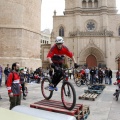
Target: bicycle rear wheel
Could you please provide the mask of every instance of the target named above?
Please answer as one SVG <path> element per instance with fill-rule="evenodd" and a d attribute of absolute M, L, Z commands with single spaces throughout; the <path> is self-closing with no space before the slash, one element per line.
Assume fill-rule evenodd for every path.
<path fill-rule="evenodd" d="M 81 80 L 83 79 L 77 79 L 76 82 L 75 82 L 78 87 L 80 87 L 82 84 Z"/>
<path fill-rule="evenodd" d="M 46 78 L 44 78 L 41 83 L 41 89 L 43 97 L 48 100 L 52 97 L 53 93 L 53 91 L 49 91 L 49 89 L 50 79 Z"/>
<path fill-rule="evenodd" d="M 71 110 L 75 107 L 76 103 L 76 93 L 74 87 L 70 82 L 66 81 L 65 81 L 62 86 L 61 91 L 61 96 L 62 102 L 64 106 L 67 110 Z"/>
<path fill-rule="evenodd" d="M 88 87 L 90 84 L 90 80 L 86 78 L 86 81 L 85 82 Z"/>

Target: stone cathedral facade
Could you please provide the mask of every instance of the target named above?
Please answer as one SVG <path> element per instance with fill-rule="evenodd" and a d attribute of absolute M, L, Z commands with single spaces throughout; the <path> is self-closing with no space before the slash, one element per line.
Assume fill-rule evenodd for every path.
<path fill-rule="evenodd" d="M 52 36 L 52 46 L 54 43 L 56 35 L 57 36 L 63 36 L 65 42 L 64 44 L 73 52 L 78 64 L 82 65 L 86 65 L 89 67 L 100 66 L 98 67 L 106 66 L 112 69 L 117 69 L 118 65 L 117 61 L 116 61 L 120 56 L 120 16 L 117 12 L 116 5 L 116 0 L 65 0 L 65 6 L 64 15 L 60 16 L 56 16 L 56 11 L 54 11 L 53 22 L 53 28 L 51 36 Z M 67 60 L 69 63 L 68 59 Z"/>
<path fill-rule="evenodd" d="M 40 51 L 40 45 L 41 37 L 40 33 L 41 23 L 41 4 L 42 0 L 0 0 L 0 65 L 5 66 L 8 64 L 10 64 L 10 65 L 15 62 L 19 62 L 21 66 L 25 67 L 34 68 L 34 69 L 41 66 Z"/>

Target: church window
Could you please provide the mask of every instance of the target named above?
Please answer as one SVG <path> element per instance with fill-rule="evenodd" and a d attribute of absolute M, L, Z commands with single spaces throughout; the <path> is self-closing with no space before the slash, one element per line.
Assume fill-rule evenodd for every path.
<path fill-rule="evenodd" d="M 59 36 L 65 37 L 64 36 L 64 28 L 62 27 L 60 27 L 59 32 Z"/>
<path fill-rule="evenodd" d="M 120 37 L 120 25 L 119 28 L 118 33 Z"/>
<path fill-rule="evenodd" d="M 94 3 L 95 8 L 99 7 L 98 6 L 98 0 L 95 0 Z"/>
<path fill-rule="evenodd" d="M 89 21 L 86 26 L 88 31 L 94 31 L 95 27 L 95 23 L 91 21 Z"/>
<path fill-rule="evenodd" d="M 91 8 L 92 8 L 92 0 L 89 0 L 88 3 L 88 7 Z"/>
<path fill-rule="evenodd" d="M 82 2 L 82 7 L 85 8 L 86 8 L 86 1 L 84 0 Z"/>

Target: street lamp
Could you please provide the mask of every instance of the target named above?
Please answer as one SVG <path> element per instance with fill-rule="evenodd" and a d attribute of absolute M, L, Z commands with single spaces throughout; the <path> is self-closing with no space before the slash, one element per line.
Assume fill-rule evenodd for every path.
<path fill-rule="evenodd" d="M 70 66 L 71 68 L 72 60 L 72 59 L 68 58 L 68 61 L 70 62 Z"/>
<path fill-rule="evenodd" d="M 120 57 L 116 57 L 115 60 L 117 61 L 118 65 L 118 69 L 119 71 L 119 67 Z"/>

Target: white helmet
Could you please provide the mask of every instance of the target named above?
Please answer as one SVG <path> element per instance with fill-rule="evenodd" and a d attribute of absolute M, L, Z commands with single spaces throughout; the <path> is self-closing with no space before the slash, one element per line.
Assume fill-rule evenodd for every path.
<path fill-rule="evenodd" d="M 64 43 L 64 41 L 62 37 L 58 36 L 58 38 L 57 36 L 55 42 L 56 44 L 59 43 Z"/>

